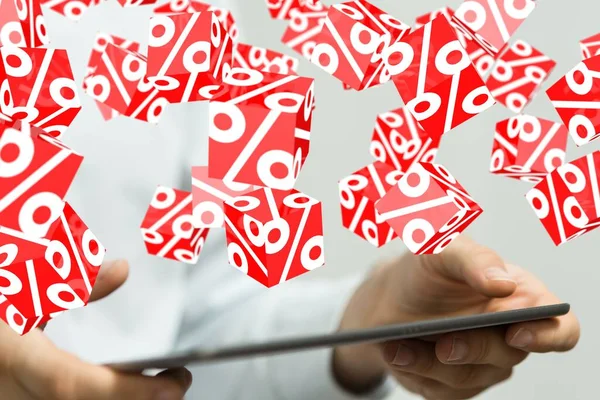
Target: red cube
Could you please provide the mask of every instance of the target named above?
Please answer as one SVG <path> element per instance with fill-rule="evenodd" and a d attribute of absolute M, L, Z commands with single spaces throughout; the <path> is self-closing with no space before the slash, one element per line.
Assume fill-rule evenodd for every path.
<path fill-rule="evenodd" d="M 342 212 L 342 222 L 344 227 L 375 246 L 380 247 L 388 243 L 397 237 L 395 233 L 388 223 L 382 219 L 374 206 L 398 181 L 403 174 L 386 164 L 379 162 L 375 162 L 355 172 L 339 182 L 340 203 Z"/>
<path fill-rule="evenodd" d="M 458 7 L 453 17 L 454 21 L 462 26 L 472 34 L 472 35 L 487 52 L 495 57 L 502 51 L 514 33 L 535 8 L 536 4 L 536 0 L 464 0 L 462 4 Z"/>
<path fill-rule="evenodd" d="M 558 167 L 548 175 L 526 194 L 526 198 L 554 243 L 559 245 L 584 234 L 600 226 L 600 198 L 598 174 L 597 172 L 600 168 L 600 150 L 594 152 Z"/>
<path fill-rule="evenodd" d="M 297 53 L 310 60 L 313 51 L 317 43 L 316 38 L 320 33 L 327 15 L 329 7 L 317 2 L 319 9 L 310 9 L 306 6 L 297 9 L 293 9 L 290 13 L 290 19 L 287 27 L 281 39 L 282 43 L 297 52 Z"/>
<path fill-rule="evenodd" d="M 586 144 L 600 136 L 600 56 L 595 56 L 581 62 L 560 79 L 551 87 L 547 90 L 547 94 L 563 122 L 569 130 L 571 137 L 578 147 Z"/>
<path fill-rule="evenodd" d="M 136 52 L 108 43 L 98 65 L 89 67 L 95 72 L 85 78 L 84 83 L 86 93 L 99 102 L 125 116 L 154 124 L 158 122 L 169 102 L 164 93 L 153 87 L 146 77 L 147 61 L 146 57 Z"/>
<path fill-rule="evenodd" d="M 535 96 L 556 65 L 556 62 L 522 40 L 517 40 L 498 59 L 486 84 L 497 102 L 501 103 L 515 113 L 520 113 L 531 101 Z"/>
<path fill-rule="evenodd" d="M 141 225 L 141 231 L 148 254 L 189 264 L 196 264 L 210 229 L 202 228 L 195 228 L 193 224 L 194 220 L 193 216 L 192 193 L 159 186 L 155 193 Z"/>
<path fill-rule="evenodd" d="M 192 167 L 192 191 L 193 207 L 194 227 L 199 228 L 219 228 L 224 227 L 223 205 L 225 201 L 230 201 L 237 196 L 243 195 L 256 189 L 253 185 L 242 184 L 231 182 L 225 182 L 221 180 L 210 178 L 208 172 L 208 167 L 204 166 Z"/>
<path fill-rule="evenodd" d="M 472 33 L 471 33 L 461 25 L 458 24 L 453 21 L 454 10 L 448 7 L 444 7 L 422 15 L 416 18 L 415 30 L 425 25 L 440 16 L 442 16 L 448 20 L 454 29 L 457 36 L 462 45 L 468 54 L 473 64 L 481 77 L 484 77 L 491 69 L 494 64 L 496 57 L 489 54 L 484 49 L 475 39 Z"/>
<path fill-rule="evenodd" d="M 0 293 L 15 309 L 11 309 L 12 317 L 8 323 L 20 333 L 24 333 L 34 325 L 41 323 L 57 313 L 85 306 L 88 302 L 105 255 L 105 248 L 67 202 L 63 212 L 52 230 L 51 238 L 43 240 L 46 252 L 42 255 L 33 255 L 25 261 L 19 262 L 5 261 L 5 265 L 0 270 L 0 276 L 5 283 L 0 288 Z M 43 316 L 42 321 L 35 320 Z M 26 324 L 20 323 L 25 318 Z"/>
<path fill-rule="evenodd" d="M 385 163 L 399 171 L 406 172 L 414 162 L 434 162 L 440 143 L 440 136 L 430 136 L 414 118 L 405 106 L 397 109 L 380 114 L 377 117 L 370 148 L 371 155 L 379 161 Z"/>
<path fill-rule="evenodd" d="M 232 63 L 232 55 L 233 47 L 231 39 L 215 14 L 211 12 L 201 12 L 170 15 L 157 15 L 150 19 L 150 36 L 148 48 L 148 60 L 147 77 L 154 87 L 162 92 L 171 103 L 190 102 L 210 99 L 205 92 L 216 88 L 222 84 L 223 78 L 229 71 Z"/>
<path fill-rule="evenodd" d="M 208 169 L 210 177 L 228 182 L 243 183 L 287 191 L 293 187 L 309 151 L 314 95 L 314 79 L 298 76 L 263 73 L 257 70 L 233 68 L 220 90 L 209 102 L 209 156 Z"/>
<path fill-rule="evenodd" d="M 387 221 L 409 250 L 415 254 L 437 254 L 444 250 L 449 244 L 481 214 L 482 210 L 455 178 L 441 164 L 417 163 L 398 181 L 376 205 L 376 209 L 380 214 L 382 220 Z"/>
<path fill-rule="evenodd" d="M 94 45 L 91 52 L 87 67 L 87 72 L 83 84 L 83 89 L 87 91 L 86 79 L 94 73 L 98 65 L 102 63 L 102 55 L 106 51 L 106 47 L 111 44 L 134 53 L 139 53 L 140 49 L 140 44 L 114 35 L 103 33 L 98 33 L 96 36 Z M 108 121 L 121 115 L 121 113 L 107 105 L 96 100 L 96 104 L 104 120 Z"/>
<path fill-rule="evenodd" d="M 225 203 L 224 209 L 228 249 L 229 263 L 253 279 L 267 287 L 272 287 L 322 266 L 324 261 L 322 207 L 319 201 L 295 190 L 285 191 L 262 188 L 238 197 Z"/>
<path fill-rule="evenodd" d="M 40 4 L 62 15 L 68 19 L 75 22 L 79 21 L 88 9 L 100 4 L 106 0 L 58 0 L 60 1 L 52 0 L 40 0 Z"/>
<path fill-rule="evenodd" d="M 13 46 L 2 46 L 0 50 L 0 114 L 4 114 L 5 119 L 21 120 L 45 130 L 49 136 L 60 137 L 71 124 L 81 109 L 80 103 L 69 60 L 66 50 L 38 48 L 21 48 Z"/>
<path fill-rule="evenodd" d="M 83 160 L 82 156 L 76 153 L 58 140 L 39 132 L 32 133 L 31 126 L 19 122 L 13 127 L 0 124 L 0 220 L 3 227 L 22 232 L 27 236 L 35 238 L 43 238 L 50 233 L 50 228 L 63 211 L 64 204 L 63 200 Z"/>
<path fill-rule="evenodd" d="M 195 0 L 171 0 L 167 3 L 159 6 L 154 9 L 154 14 L 171 14 L 205 12 L 205 11 L 212 12 L 217 17 L 223 27 L 227 32 L 232 41 L 237 41 L 239 34 L 235 19 L 230 10 L 214 6 L 207 3 Z"/>
<path fill-rule="evenodd" d="M 312 53 L 311 61 L 346 84 L 358 91 L 377 83 L 386 83 L 391 77 L 385 62 L 385 57 L 388 47 L 392 44 L 397 42 L 410 31 L 410 27 L 366 1 L 362 0 L 354 1 L 333 5 L 329 10 L 321 32 L 315 39 L 317 44 Z"/>
<path fill-rule="evenodd" d="M 490 171 L 495 174 L 522 180 L 528 182 L 540 182 L 542 178 L 565 162 L 568 134 L 567 130 L 563 124 L 528 115 L 519 115 L 497 123 L 493 147 Z"/>
<path fill-rule="evenodd" d="M 0 4 L 0 47 L 10 45 L 33 48 L 45 46 L 49 43 L 44 19 L 39 1 L 8 0 L 3 0 Z"/>
<path fill-rule="evenodd" d="M 389 66 L 394 83 L 400 95 L 415 118 L 430 135 L 438 136 L 443 134 L 491 107 L 495 102 L 476 69 L 472 64 L 469 56 L 459 41 L 454 29 L 444 16 L 440 16 L 431 22 L 411 33 L 402 41 L 390 46 L 388 58 Z"/>
<path fill-rule="evenodd" d="M 582 54 L 582 60 L 584 60 L 595 56 L 600 55 L 600 32 L 584 39 L 580 41 L 580 45 Z"/>
<path fill-rule="evenodd" d="M 233 67 L 238 68 L 255 69 L 260 71 L 288 75 L 297 75 L 297 71 L 299 63 L 298 59 L 273 50 L 259 47 L 242 43 L 237 43 L 234 50 L 233 57 Z"/>

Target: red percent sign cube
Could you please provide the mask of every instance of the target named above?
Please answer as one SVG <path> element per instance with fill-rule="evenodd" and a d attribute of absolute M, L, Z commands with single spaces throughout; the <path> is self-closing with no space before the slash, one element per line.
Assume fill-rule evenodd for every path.
<path fill-rule="evenodd" d="M 211 12 L 201 12 L 170 15 L 157 15 L 150 19 L 150 36 L 148 50 L 148 63 L 147 78 L 156 88 L 164 92 L 170 102 L 177 103 L 206 100 L 210 98 L 210 92 L 222 84 L 223 77 L 231 70 L 233 45 L 229 36 L 215 14 Z"/>
<path fill-rule="evenodd" d="M 81 106 L 66 50 L 37 48 L 20 48 L 12 46 L 2 46 L 0 50 L 0 114 L 4 115 L 5 119 L 20 120 L 44 129 L 48 135 L 59 138 L 71 124 L 81 109 Z"/>
<path fill-rule="evenodd" d="M 204 166 L 199 167 L 192 167 L 192 190 L 193 208 L 194 226 L 197 228 L 219 228 L 224 227 L 223 204 L 226 201 L 230 201 L 235 197 L 245 194 L 256 189 L 253 185 L 242 184 L 231 182 L 224 182 L 219 179 L 213 179 L 208 176 L 208 167 Z"/>
<path fill-rule="evenodd" d="M 85 79 L 84 84 L 86 92 L 90 97 L 125 116 L 154 124 L 158 122 L 169 103 L 166 97 L 147 80 L 146 76 L 147 60 L 143 55 L 109 43 L 101 56 L 98 64 L 92 67 L 95 71 Z"/>
<path fill-rule="evenodd" d="M 330 8 L 321 33 L 314 39 L 317 43 L 311 57 L 311 61 L 355 90 L 361 90 L 374 84 L 387 82 L 391 77 L 386 67 L 385 56 L 388 47 L 399 40 L 410 31 L 410 27 L 397 19 L 364 0 L 356 0 L 334 5 Z"/>
<path fill-rule="evenodd" d="M 502 104 L 515 113 L 520 113 L 531 101 L 535 96 L 556 65 L 556 62 L 522 40 L 518 40 L 507 49 L 497 61 L 486 83 L 496 101 Z"/>
<path fill-rule="evenodd" d="M 14 45 L 20 47 L 27 47 L 31 48 L 45 46 L 49 43 L 44 19 L 39 1 L 7 0 L 3 0 L 0 4 L 0 47 L 10 45 Z"/>
<path fill-rule="evenodd" d="M 287 27 L 281 39 L 282 43 L 298 53 L 305 58 L 310 60 L 313 51 L 317 43 L 316 38 L 320 33 L 328 13 L 329 7 L 318 2 L 309 7 L 308 5 L 295 9 L 290 12 L 290 19 Z"/>
<path fill-rule="evenodd" d="M 123 7 L 132 7 L 145 6 L 154 4 L 158 1 L 156 0 L 117 0 L 119 4 Z"/>
<path fill-rule="evenodd" d="M 444 7 L 422 15 L 416 18 L 415 30 L 425 25 L 440 16 L 445 17 L 452 25 L 459 40 L 471 59 L 472 63 L 482 78 L 490 71 L 494 64 L 495 58 L 486 52 L 470 33 L 461 26 L 453 22 L 452 18 L 454 14 L 454 10 L 448 7 Z"/>
<path fill-rule="evenodd" d="M 273 50 L 259 47 L 242 43 L 237 43 L 234 50 L 233 57 L 233 67 L 238 68 L 255 69 L 260 71 L 288 75 L 297 75 L 297 71 L 299 63 L 298 59 Z"/>
<path fill-rule="evenodd" d="M 528 182 L 538 182 L 551 171 L 565 162 L 568 134 L 568 130 L 562 124 L 529 115 L 518 115 L 497 123 L 493 146 L 490 171 L 495 174 L 522 180 Z"/>
<path fill-rule="evenodd" d="M 295 12 L 306 10 L 321 10 L 323 6 L 319 0 L 266 0 L 267 6 L 270 14 L 272 18 L 282 20 L 289 20 L 293 18 Z"/>
<path fill-rule="evenodd" d="M 17 263 L 36 258 L 43 257 L 45 253 L 47 240 L 44 236 L 41 238 L 28 235 L 20 231 L 4 227 L 0 227 L 0 265 L 4 264 L 8 265 L 7 259 L 12 263 Z M 51 237 L 52 231 L 46 237 Z M 51 228 L 55 228 L 56 225 L 51 225 Z"/>
<path fill-rule="evenodd" d="M 319 201 L 295 190 L 285 191 L 262 188 L 238 197 L 225 203 L 224 207 L 229 263 L 248 276 L 267 287 L 272 287 L 324 265 L 322 205 Z"/>
<path fill-rule="evenodd" d="M 578 147 L 586 144 L 600 136 L 600 56 L 595 56 L 581 62 L 560 79 L 551 87 L 547 90 L 547 94 L 563 122 L 569 130 L 571 137 Z"/>
<path fill-rule="evenodd" d="M 415 254 L 437 254 L 444 250 L 448 245 L 482 213 L 481 208 L 449 172 L 442 165 L 426 163 L 416 163 L 383 198 L 375 205 L 383 220 L 387 221 L 409 250 Z"/>
<path fill-rule="evenodd" d="M 395 233 L 388 223 L 382 219 L 374 206 L 398 181 L 403 173 L 386 164 L 379 162 L 374 162 L 339 181 L 339 191 L 342 216 L 342 222 L 344 227 L 375 246 L 380 247 L 388 243 L 397 237 Z"/>
<path fill-rule="evenodd" d="M 154 9 L 154 14 L 167 14 L 190 13 L 203 12 L 208 11 L 214 13 L 230 37 L 233 42 L 237 41 L 239 33 L 235 19 L 230 10 L 218 7 L 202 2 L 194 0 L 171 0 L 171 1 Z"/>
<path fill-rule="evenodd" d="M 495 102 L 459 40 L 453 28 L 446 18 L 442 15 L 419 29 L 411 33 L 400 42 L 391 45 L 388 51 L 388 66 L 397 90 L 408 108 L 415 118 L 430 135 L 439 136 L 445 133 L 491 107 Z"/>
<path fill-rule="evenodd" d="M 32 135 L 31 127 L 25 123 L 19 123 L 12 127 L 0 125 L 0 220 L 3 227 L 19 231 L 30 237 L 43 238 L 49 233 L 49 229 L 63 211 L 64 204 L 63 200 L 81 164 L 83 157 L 52 137 L 42 134 Z"/>
<path fill-rule="evenodd" d="M 40 0 L 40 4 L 62 15 L 72 21 L 76 22 L 80 20 L 86 11 L 90 8 L 100 4 L 106 0 Z"/>
<path fill-rule="evenodd" d="M 194 228 L 193 223 L 192 193 L 159 186 L 155 192 L 152 200 L 141 225 L 142 236 L 148 253 L 155 256 L 174 260 L 189 264 L 196 264 L 210 229 L 202 228 Z"/>
<path fill-rule="evenodd" d="M 584 39 L 580 41 L 580 44 L 582 56 L 582 60 L 584 60 L 595 56 L 600 55 L 600 32 Z"/>
<path fill-rule="evenodd" d="M 370 152 L 373 157 L 379 161 L 387 164 L 399 171 L 407 171 L 414 162 L 434 162 L 440 143 L 440 137 L 432 136 L 427 133 L 405 107 L 378 114 L 371 142 Z"/>
<path fill-rule="evenodd" d="M 463 26 L 479 43 L 487 52 L 495 57 L 502 51 L 514 33 L 535 8 L 536 4 L 536 0 L 465 0 L 457 9 L 452 19 L 458 24 Z"/>
<path fill-rule="evenodd" d="M 277 189 L 288 190 L 293 187 L 309 152 L 314 96 L 314 79 L 298 76 L 271 74 L 249 69 L 232 69 L 219 93 L 209 102 L 209 177 L 229 182 L 236 182 Z"/>
<path fill-rule="evenodd" d="M 60 312 L 85 306 L 88 302 L 105 255 L 105 249 L 92 232 L 67 202 L 60 217 L 56 220 L 51 237 L 44 240 L 45 254 L 20 262 L 15 262 L 10 256 L 16 253 L 9 253 L 0 270 L 0 293 L 14 308 L 10 324 L 19 334 L 32 327 L 26 323 L 39 317 L 48 317 Z"/>
<path fill-rule="evenodd" d="M 584 234 L 600 226 L 600 197 L 598 173 L 600 169 L 600 152 L 596 151 L 585 156 L 560 166 L 548 175 L 526 194 L 526 198 L 555 245 L 559 245 Z"/>
<path fill-rule="evenodd" d="M 98 65 L 102 62 L 101 58 L 106 49 L 109 44 L 128 50 L 134 53 L 139 53 L 140 49 L 140 44 L 136 42 L 125 39 L 118 36 L 108 34 L 100 32 L 96 36 L 93 48 L 92 49 L 88 63 L 86 77 L 93 75 Z M 108 121 L 121 115 L 118 111 L 96 100 L 96 104 L 104 120 Z M 86 80 L 84 77 L 83 89 L 87 90 Z"/>
<path fill-rule="evenodd" d="M 53 317 L 50 316 L 46 317 L 45 316 L 32 318 L 25 318 L 14 305 L 9 302 L 5 296 L 0 295 L 0 321 L 3 321 L 18 334 L 22 335 L 43 324 Z"/>

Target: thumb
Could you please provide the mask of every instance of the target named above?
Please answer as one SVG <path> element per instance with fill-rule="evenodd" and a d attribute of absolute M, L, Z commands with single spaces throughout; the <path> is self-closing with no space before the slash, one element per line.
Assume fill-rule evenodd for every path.
<path fill-rule="evenodd" d="M 127 261 L 123 260 L 117 260 L 113 261 L 108 261 L 103 263 L 95 282 L 93 284 L 93 288 L 88 302 L 94 302 L 102 299 L 115 291 L 124 284 L 128 276 L 129 268 Z M 40 329 L 44 330 L 48 322 L 45 322 L 40 325 Z M 48 317 L 44 320 L 47 321 Z"/>
<path fill-rule="evenodd" d="M 448 246 L 439 256 L 438 262 L 434 264 L 439 267 L 439 272 L 449 278 L 464 282 L 476 291 L 488 297 L 506 297 L 512 294 L 517 288 L 517 283 L 508 271 L 502 258 L 493 251 L 472 241 L 461 235 Z"/>
<path fill-rule="evenodd" d="M 128 277 L 129 266 L 126 260 L 118 260 L 114 261 L 110 261 L 103 263 L 90 296 L 90 303 L 101 299 L 109 295 L 122 286 Z"/>

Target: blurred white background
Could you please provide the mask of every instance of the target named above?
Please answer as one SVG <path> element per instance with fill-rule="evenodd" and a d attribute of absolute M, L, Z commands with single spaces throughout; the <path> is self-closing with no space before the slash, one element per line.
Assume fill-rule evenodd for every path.
<path fill-rule="evenodd" d="M 468 234 L 478 241 L 496 250 L 508 260 L 523 266 L 541 277 L 563 300 L 571 303 L 583 326 L 582 339 L 575 351 L 567 354 L 535 355 L 516 368 L 516 373 L 510 381 L 479 397 L 492 400 L 521 399 L 568 400 L 587 400 L 597 398 L 595 358 L 600 352 L 600 325 L 598 314 L 600 272 L 596 255 L 600 232 L 592 232 L 560 247 L 555 247 L 523 197 L 531 185 L 492 175 L 488 173 L 495 122 L 511 116 L 511 112 L 499 104 L 444 136 L 437 161 L 446 166 L 480 204 L 485 211 L 468 229 Z M 298 184 L 300 190 L 323 201 L 326 233 L 326 267 L 299 279 L 316 279 L 336 276 L 368 268 L 379 258 L 405 250 L 401 242 L 393 242 L 379 250 L 345 230 L 341 225 L 338 200 L 337 181 L 372 161 L 368 150 L 376 114 L 402 106 L 402 102 L 392 84 L 360 92 L 345 92 L 339 81 L 303 59 L 299 73 L 317 78 L 316 89 L 317 108 L 313 125 L 311 152 Z M 512 39 L 523 39 L 559 63 L 545 85 L 545 90 L 580 60 L 579 40 L 599 31 L 600 2 L 587 0 L 541 1 Z M 237 16 L 242 41 L 294 54 L 279 42 L 285 27 L 285 22 L 271 20 L 262 0 L 237 0 L 239 7 Z M 416 16 L 446 5 L 456 9 L 461 1 L 427 0 L 375 0 L 371 2 L 411 26 Z M 561 121 L 542 90 L 525 112 L 556 121 Z M 569 140 L 567 159 L 571 160 L 599 148 L 600 141 L 578 148 Z M 406 395 L 393 398 L 405 399 Z"/>

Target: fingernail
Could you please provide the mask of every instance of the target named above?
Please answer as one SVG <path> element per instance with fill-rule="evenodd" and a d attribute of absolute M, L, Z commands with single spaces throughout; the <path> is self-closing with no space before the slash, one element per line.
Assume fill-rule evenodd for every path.
<path fill-rule="evenodd" d="M 408 347 L 404 345 L 398 345 L 397 349 L 390 362 L 394 365 L 399 366 L 407 366 L 413 364 L 415 360 L 415 354 L 413 350 Z"/>
<path fill-rule="evenodd" d="M 514 280 L 508 273 L 505 269 L 498 267 L 490 267 L 485 271 L 485 275 L 488 280 L 495 281 L 504 281 L 515 282 Z"/>
<path fill-rule="evenodd" d="M 524 328 L 520 328 L 510 340 L 509 343 L 510 346 L 518 348 L 525 348 L 532 344 L 534 338 L 532 332 Z"/>
<path fill-rule="evenodd" d="M 459 338 L 453 338 L 452 346 L 451 351 L 447 359 L 450 362 L 454 362 L 462 360 L 466 358 L 469 350 L 468 344 L 463 340 Z"/>
<path fill-rule="evenodd" d="M 181 393 L 178 392 L 171 389 L 169 389 L 158 392 L 155 398 L 155 400 L 180 400 L 181 398 Z"/>

